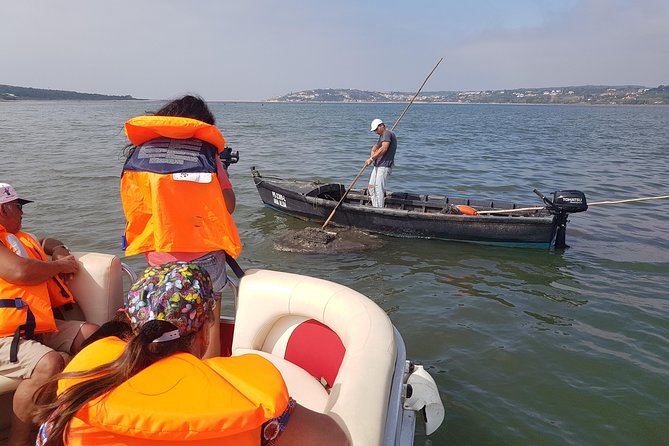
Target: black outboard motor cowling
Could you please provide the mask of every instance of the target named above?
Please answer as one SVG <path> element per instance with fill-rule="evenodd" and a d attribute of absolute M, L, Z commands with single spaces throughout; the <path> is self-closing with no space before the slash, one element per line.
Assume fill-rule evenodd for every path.
<path fill-rule="evenodd" d="M 533 190 L 542 200 L 546 205 L 547 210 L 556 216 L 557 228 L 554 245 L 556 249 L 563 249 L 567 247 L 566 242 L 566 226 L 568 219 L 568 214 L 586 211 L 588 207 L 585 195 L 583 192 L 575 190 L 554 191 L 552 201 L 546 197 L 536 189 Z"/>
<path fill-rule="evenodd" d="M 554 208 L 559 212 L 574 213 L 586 211 L 588 207 L 585 195 L 583 192 L 575 190 L 565 190 L 563 191 L 557 191 L 553 193 L 553 199 L 552 203 Z"/>

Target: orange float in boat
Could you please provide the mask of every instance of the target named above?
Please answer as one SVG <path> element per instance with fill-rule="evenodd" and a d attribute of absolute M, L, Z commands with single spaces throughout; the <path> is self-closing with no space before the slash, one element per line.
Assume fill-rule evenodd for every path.
<path fill-rule="evenodd" d="M 466 215 L 478 215 L 478 212 L 473 207 L 465 205 L 456 205 L 455 207 L 461 214 Z"/>

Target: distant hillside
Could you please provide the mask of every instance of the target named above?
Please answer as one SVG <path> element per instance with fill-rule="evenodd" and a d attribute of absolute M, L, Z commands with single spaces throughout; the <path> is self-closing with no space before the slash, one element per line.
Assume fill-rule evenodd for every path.
<path fill-rule="evenodd" d="M 129 95 L 119 96 L 86 93 L 82 93 L 71 91 L 53 90 L 5 85 L 0 85 L 0 100 L 132 100 L 136 99 Z"/>
<path fill-rule="evenodd" d="M 623 86 L 577 86 L 561 87 L 527 88 L 508 90 L 452 91 L 423 92 L 416 98 L 415 102 L 482 103 L 556 104 L 626 104 L 669 105 L 669 85 L 655 88 L 633 85 Z M 291 93 L 277 98 L 269 99 L 273 102 L 408 102 L 415 93 L 407 92 L 374 92 L 351 89 L 316 89 Z"/>

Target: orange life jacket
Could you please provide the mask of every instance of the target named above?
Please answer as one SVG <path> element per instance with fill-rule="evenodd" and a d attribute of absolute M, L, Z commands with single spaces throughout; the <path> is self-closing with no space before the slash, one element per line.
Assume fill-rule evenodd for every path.
<path fill-rule="evenodd" d="M 236 259 L 242 247 L 235 223 L 227 208 L 217 179 L 215 156 L 225 148 L 225 139 L 216 127 L 197 120 L 188 118 L 157 116 L 140 116 L 125 123 L 125 131 L 130 141 L 137 147 L 124 166 L 121 182 L 121 197 L 127 222 L 125 233 L 126 251 L 127 256 L 148 252 L 207 252 L 223 250 Z"/>
<path fill-rule="evenodd" d="M 190 445 L 259 445 L 262 424 L 281 415 L 287 407 L 289 398 L 285 384 L 278 370 L 268 361 L 257 355 L 247 355 L 236 357 L 218 357 L 203 361 L 190 354 L 180 353 L 154 363 L 111 391 L 87 403 L 71 420 L 67 445 L 151 445 L 174 446 L 186 443 Z M 88 370 L 115 359 L 122 353 L 126 344 L 117 338 L 110 337 L 94 342 L 76 355 L 66 368 L 64 372 Z M 83 379 L 60 379 L 58 386 L 59 394 Z"/>
<path fill-rule="evenodd" d="M 52 308 L 75 302 L 71 293 L 60 277 L 55 276 L 44 283 L 32 285 L 17 285 L 0 278 L 0 337 L 14 335 L 17 347 L 19 336 L 30 338 L 35 334 L 53 332 L 57 331 Z M 0 225 L 0 242 L 19 256 L 48 262 L 48 258 L 37 241 L 30 234 L 20 231 L 15 234 L 7 232 L 5 228 Z M 16 349 L 13 346 L 11 356 L 12 363 L 16 358 Z"/>

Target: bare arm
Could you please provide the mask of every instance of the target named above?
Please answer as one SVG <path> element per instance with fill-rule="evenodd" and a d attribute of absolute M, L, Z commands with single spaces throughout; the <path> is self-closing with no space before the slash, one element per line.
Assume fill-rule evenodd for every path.
<path fill-rule="evenodd" d="M 66 257 L 71 255 L 69 248 L 58 239 L 50 238 L 49 237 L 40 239 L 40 243 L 42 247 L 46 254 L 51 256 L 53 260 L 59 260 Z M 74 276 L 74 272 L 70 273 L 60 273 L 61 278 L 65 283 L 69 283 Z"/>
<path fill-rule="evenodd" d="M 69 248 L 67 248 L 65 244 L 60 241 L 56 239 L 47 237 L 39 240 L 42 248 L 46 254 L 52 256 L 53 259 L 56 260 L 63 257 L 69 256 L 70 254 Z"/>
<path fill-rule="evenodd" d="M 372 148 L 370 154 L 370 158 L 366 161 L 366 165 L 370 165 L 373 161 L 383 156 L 387 151 L 390 146 L 390 141 L 383 141 L 380 147 L 375 144 Z"/>
<path fill-rule="evenodd" d="M 236 197 L 234 192 L 226 170 L 224 168 L 220 159 L 221 158 L 216 157 L 217 171 L 217 176 L 222 190 L 225 203 L 227 209 L 230 214 L 234 212 L 236 205 Z"/>
<path fill-rule="evenodd" d="M 312 411 L 298 404 L 295 408 L 284 431 L 278 439 L 277 446 L 298 445 L 341 446 L 350 445 L 345 433 L 333 418 L 327 415 Z"/>
<path fill-rule="evenodd" d="M 390 146 L 390 141 L 383 141 L 380 147 L 375 145 L 376 149 L 377 150 L 372 150 L 371 157 L 371 158 L 375 160 L 379 158 L 385 154 Z"/>
<path fill-rule="evenodd" d="M 236 206 L 236 197 L 234 191 L 231 189 L 226 189 L 224 190 L 223 191 L 223 195 L 227 209 L 231 215 L 234 211 Z"/>
<path fill-rule="evenodd" d="M 49 261 L 43 261 L 30 258 L 24 258 L 16 254 L 3 245 L 0 245 L 0 277 L 9 282 L 18 285 L 34 285 L 42 283 L 48 280 L 58 274 L 65 273 L 75 273 L 80 268 L 74 256 L 68 255 L 57 260 Z"/>

